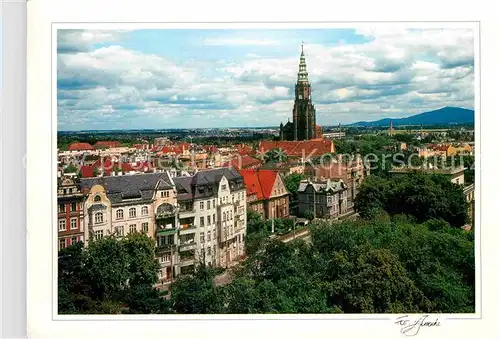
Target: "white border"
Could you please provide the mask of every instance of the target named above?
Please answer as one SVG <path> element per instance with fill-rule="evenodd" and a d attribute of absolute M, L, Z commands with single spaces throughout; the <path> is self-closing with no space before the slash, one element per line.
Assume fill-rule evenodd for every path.
<path fill-rule="evenodd" d="M 85 18 L 96 21 L 227 21 L 227 10 L 234 7 L 234 3 L 207 2 L 203 3 L 182 2 L 175 4 L 175 13 L 170 2 L 155 3 L 154 9 L 148 7 L 153 1 L 110 1 L 102 2 L 91 0 L 83 2 L 74 1 L 46 0 L 42 6 L 38 0 L 34 0 L 28 5 L 30 26 L 29 39 L 28 90 L 30 94 L 28 105 L 28 153 L 32 167 L 28 167 L 29 239 L 29 279 L 28 293 L 29 329 L 31 334 L 42 334 L 47 337 L 68 337 L 69 332 L 74 337 L 156 337 L 160 335 L 193 337 L 198 336 L 219 338 L 225 336 L 253 337 L 258 336 L 320 337 L 342 335 L 370 337 L 399 337 L 398 329 L 389 321 L 335 321 L 311 320 L 295 321 L 291 320 L 271 321 L 194 321 L 142 322 L 136 321 L 52 321 L 50 293 L 52 285 L 50 266 L 52 259 L 50 245 L 52 230 L 50 223 L 51 201 L 45 197 L 52 191 L 49 180 L 40 179 L 52 177 L 51 150 L 47 131 L 56 126 L 47 119 L 51 100 L 49 82 L 51 78 L 50 69 L 44 65 L 51 65 L 50 52 L 51 21 L 81 21 Z M 496 12 L 483 6 L 474 7 L 467 4 L 462 7 L 456 2 L 452 5 L 446 2 L 422 1 L 415 5 L 383 1 L 342 3 L 342 6 L 311 1 L 301 6 L 289 2 L 277 3 L 253 1 L 252 3 L 238 4 L 235 12 L 231 15 L 232 21 L 258 21 L 341 20 L 375 20 L 395 20 L 443 20 L 441 13 L 446 13 L 450 20 L 481 20 L 482 65 L 483 85 L 488 77 L 491 85 L 499 79 L 494 77 L 495 62 L 499 61 L 497 49 L 491 52 L 488 59 L 483 52 L 485 40 L 492 44 L 497 35 Z M 490 269 L 483 272 L 483 319 L 451 321 L 418 335 L 442 337 L 450 335 L 456 338 L 465 338 L 482 333 L 495 338 L 494 298 L 497 294 L 490 284 L 495 284 L 495 273 Z M 494 239 L 495 230 L 480 228 L 483 238 L 483 253 L 494 248 L 485 244 Z M 481 192 L 481 206 L 477 210 L 484 222 L 488 205 L 494 210 L 494 205 L 485 200 L 486 193 Z M 481 118 L 483 138 L 486 128 L 495 125 L 485 123 L 484 113 Z M 479 109 L 486 107 L 484 89 Z M 496 100 L 494 92 L 490 91 L 490 103 Z M 243 28 L 245 24 L 234 24 L 234 27 Z M 313 28 L 318 24 L 306 24 Z M 345 22 L 339 26 L 350 26 Z M 490 111 L 496 110 L 489 104 Z M 487 74 L 484 67 L 490 67 Z M 481 155 L 486 153 L 481 148 Z"/>
<path fill-rule="evenodd" d="M 1 282 L 0 338 L 17 338 L 26 337 L 26 224 L 25 194 L 26 180 L 23 159 L 26 153 L 26 103 L 25 99 L 26 79 L 26 7 L 24 0 L 15 2 L 4 2 L 0 4 L 2 32 L 1 46 L 2 58 L 2 80 L 0 101 L 2 105 L 0 126 L 1 132 L 1 184 L 2 192 L 0 212 L 2 228 L 0 239 L 1 263 L 2 267 Z"/>
<path fill-rule="evenodd" d="M 338 23 L 268 23 L 264 24 L 248 23 L 191 23 L 187 24 L 179 23 L 172 24 L 158 23 L 135 23 L 131 24 L 113 23 L 88 23 L 82 24 L 52 23 L 52 127 L 53 131 L 57 131 L 57 29 L 105 29 L 109 30 L 144 29 L 198 29 L 243 28 L 255 29 L 268 28 L 282 29 L 291 28 L 352 28 L 382 26 L 388 27 L 421 28 L 466 28 L 474 30 L 475 102 L 475 119 L 476 135 L 479 135 L 480 117 L 479 72 L 480 68 L 479 47 L 479 23 L 469 22 L 437 23 L 420 22 L 407 24 L 397 23 L 393 24 L 381 23 L 358 23 L 354 24 Z M 146 315 L 113 315 L 113 321 L 122 320 L 202 320 L 211 319 L 215 320 L 226 319 L 230 320 L 239 319 L 251 320 L 260 319 L 264 320 L 309 319 L 319 320 L 324 319 L 334 320 L 338 319 L 349 320 L 363 319 L 370 320 L 387 320 L 394 319 L 401 315 L 387 314 L 318 314 L 314 315 L 302 314 L 274 314 L 272 315 Z M 52 312 L 54 320 L 76 320 L 103 319 L 103 316 L 63 315 L 57 315 L 57 284 L 53 284 L 53 308 Z M 476 286 L 476 312 L 472 314 L 442 314 L 439 319 L 476 319 L 481 318 L 480 307 L 481 303 L 480 296 L 481 287 L 479 282 Z M 480 234 L 477 226 L 475 239 L 476 257 L 476 281 L 481 282 L 479 246 Z M 57 145 L 55 136 L 53 137 L 52 152 L 52 182 L 56 182 Z M 52 250 L 53 254 L 53 279 L 57 282 L 57 241 L 53 240 Z M 52 191 L 52 215 L 57 215 L 57 193 L 55 187 Z M 57 228 L 52 227 L 52 239 L 57 239 Z M 480 195 L 479 182 L 477 183 L 475 194 Z M 476 165 L 477 171 L 476 179 L 479 179 L 480 167 Z M 480 215 L 478 211 L 476 220 L 480 220 Z M 479 149 L 479 142 L 476 149 Z"/>

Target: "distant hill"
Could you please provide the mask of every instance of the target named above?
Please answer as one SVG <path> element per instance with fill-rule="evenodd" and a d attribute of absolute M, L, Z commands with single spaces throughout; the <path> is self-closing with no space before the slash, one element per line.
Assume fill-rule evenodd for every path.
<path fill-rule="evenodd" d="M 426 112 L 403 118 L 394 118 L 396 119 L 386 118 L 370 122 L 362 121 L 351 124 L 348 126 L 360 126 L 365 127 L 388 126 L 392 120 L 393 126 L 404 125 L 435 125 L 458 124 L 474 123 L 474 110 L 454 107 L 445 107 L 437 110 Z"/>

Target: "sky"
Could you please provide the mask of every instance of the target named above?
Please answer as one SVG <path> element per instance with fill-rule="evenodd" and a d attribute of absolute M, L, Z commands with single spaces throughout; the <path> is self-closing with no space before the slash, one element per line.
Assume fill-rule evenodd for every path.
<path fill-rule="evenodd" d="M 57 30 L 58 130 L 177 128 L 247 127 L 276 126 L 291 119 L 301 46 L 303 41 L 318 125 L 333 125 L 375 120 L 387 117 L 398 118 L 448 106 L 474 108 L 474 46 L 472 29 L 415 29 L 374 27 L 370 29 L 298 29 L 267 30 L 261 29 L 229 30 L 213 29 Z"/>

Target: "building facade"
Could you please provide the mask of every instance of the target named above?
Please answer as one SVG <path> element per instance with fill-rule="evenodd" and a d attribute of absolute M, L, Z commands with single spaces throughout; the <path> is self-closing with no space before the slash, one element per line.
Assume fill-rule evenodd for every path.
<path fill-rule="evenodd" d="M 311 86 L 309 82 L 304 52 L 302 44 L 297 82 L 295 86 L 295 101 L 293 109 L 293 122 L 289 121 L 286 125 L 280 124 L 280 139 L 283 140 L 295 141 L 302 140 L 308 140 L 317 138 L 317 132 L 321 133 L 321 129 L 317 129 L 316 120 L 316 113 L 314 105 L 312 103 L 311 90 Z"/>
<path fill-rule="evenodd" d="M 260 214 L 264 220 L 276 218 L 285 218 L 289 216 L 289 193 L 286 188 L 281 175 L 278 170 L 267 170 L 260 169 L 256 170 L 239 170 L 244 179 L 246 188 L 248 209 Z"/>
<path fill-rule="evenodd" d="M 234 265 L 244 254 L 244 239 L 246 232 L 246 195 L 243 177 L 232 167 L 199 171 L 194 176 L 174 178 L 178 194 L 180 230 L 180 256 L 181 274 L 191 272 L 194 268 L 196 262 L 203 261 L 208 265 L 226 267 Z"/>
<path fill-rule="evenodd" d="M 325 218 L 336 218 L 352 210 L 352 207 L 348 206 L 347 201 L 348 192 L 347 191 L 347 187 L 342 180 L 332 180 L 328 179 L 325 181 L 318 181 L 304 180 L 299 184 L 298 193 L 298 211 L 300 216 L 304 216 L 308 212 L 312 213 L 314 217 Z"/>
<path fill-rule="evenodd" d="M 58 179 L 57 193 L 58 239 L 58 249 L 61 250 L 61 249 L 77 243 L 80 241 L 85 242 L 83 215 L 83 195 L 80 191 L 76 178 L 64 175 Z"/>

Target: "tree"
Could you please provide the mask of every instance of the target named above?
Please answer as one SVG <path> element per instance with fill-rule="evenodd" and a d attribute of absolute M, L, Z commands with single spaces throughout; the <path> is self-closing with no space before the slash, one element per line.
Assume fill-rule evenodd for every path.
<path fill-rule="evenodd" d="M 467 204 L 461 187 L 450 182 L 446 176 L 437 174 L 428 174 L 420 172 L 414 172 L 394 178 L 386 179 L 375 176 L 370 176 L 363 182 L 355 199 L 355 209 L 363 218 L 370 218 L 379 210 L 383 209 L 391 215 L 406 214 L 414 217 L 416 221 L 421 222 L 433 218 L 442 219 L 457 227 L 464 225 L 468 220 L 467 211 Z"/>
<path fill-rule="evenodd" d="M 223 313 L 224 309 L 224 297 L 222 288 L 216 287 L 213 279 L 215 275 L 213 270 L 202 263 L 195 268 L 195 273 L 191 276 L 182 276 L 172 284 L 171 289 L 172 308 L 175 313 L 188 314 L 196 313 L 197 314 L 210 314 Z"/>
<path fill-rule="evenodd" d="M 313 212 L 309 210 L 305 212 L 304 215 L 304 216 L 307 220 L 312 221 L 314 218 L 315 217 Z"/>
<path fill-rule="evenodd" d="M 155 300 L 159 293 L 152 287 L 157 280 L 158 263 L 154 256 L 154 245 L 151 239 L 145 234 L 136 233 L 121 239 L 112 236 L 90 241 L 88 247 L 84 248 L 81 242 L 59 251 L 58 274 L 58 309 L 59 313 L 109 314 L 122 312 L 120 305 L 124 303 L 129 304 L 130 311 L 136 313 L 149 309 L 152 313 L 167 309 L 162 300 Z"/>

